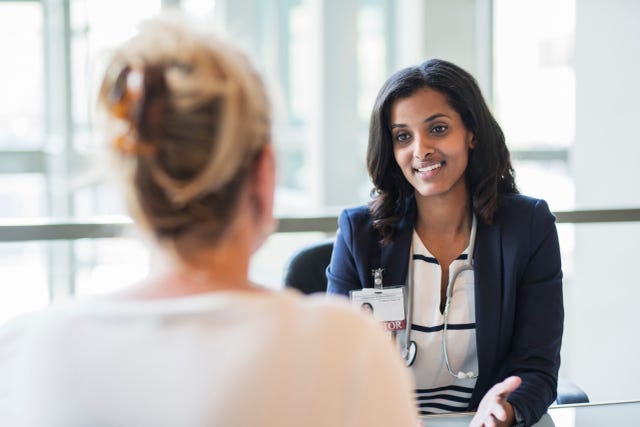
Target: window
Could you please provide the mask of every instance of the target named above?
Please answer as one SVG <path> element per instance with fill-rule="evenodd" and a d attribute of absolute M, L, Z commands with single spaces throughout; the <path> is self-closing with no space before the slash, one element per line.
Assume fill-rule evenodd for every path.
<path fill-rule="evenodd" d="M 493 97 L 495 114 L 505 133 L 509 147 L 513 154 L 518 183 L 523 193 L 546 199 L 553 210 L 566 210 L 575 207 L 574 190 L 568 162 L 568 152 L 575 139 L 575 72 L 573 65 L 575 30 L 575 0 L 516 1 L 494 0 L 494 50 Z"/>
<path fill-rule="evenodd" d="M 275 116 L 274 139 L 279 165 L 277 212 L 286 215 L 312 215 L 330 206 L 359 203 L 367 199 L 370 186 L 363 163 L 369 112 L 377 90 L 391 68 L 388 52 L 389 3 L 383 0 L 335 1 L 298 0 L 278 1 L 249 0 L 235 1 L 178 1 L 144 0 L 137 1 L 67 0 L 57 2 L 0 1 L 0 31 L 4 51 L 17 60 L 15 67 L 3 69 L 0 89 L 8 95 L 0 100 L 1 217 L 9 221 L 34 218 L 68 221 L 126 214 L 122 200 L 102 161 L 104 141 L 93 130 L 94 97 L 110 48 L 131 36 L 139 23 L 167 6 L 177 6 L 211 21 L 211 25 L 231 34 L 246 47 L 267 80 L 273 100 Z M 119 276 L 123 285 L 144 275 L 148 268 L 148 255 L 137 239 L 83 239 L 75 241 L 21 243 L 0 243 L 1 249 L 10 254 L 4 271 L 10 280 L 27 281 L 39 289 L 37 301 L 47 295 L 56 298 L 75 293 L 103 292 L 116 287 L 114 276 Z M 274 237 L 252 264 L 253 274 L 278 287 L 283 263 L 295 247 L 320 237 L 315 233 Z M 18 274 L 33 263 L 28 276 Z M 28 56 L 17 53 L 26 51 L 36 53 Z"/>

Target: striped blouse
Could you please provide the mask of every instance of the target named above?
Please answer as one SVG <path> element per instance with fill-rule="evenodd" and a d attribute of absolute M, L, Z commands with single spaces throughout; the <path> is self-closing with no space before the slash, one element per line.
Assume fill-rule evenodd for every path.
<path fill-rule="evenodd" d="M 413 255 L 413 301 L 412 338 L 417 344 L 417 356 L 411 368 L 415 376 L 417 388 L 416 397 L 420 413 L 424 415 L 451 412 L 466 411 L 477 379 L 459 379 L 454 377 L 447 371 L 442 348 L 443 326 L 443 315 L 440 311 L 441 268 L 434 256 L 428 251 L 414 230 L 412 243 Z M 478 368 L 475 334 L 474 275 L 472 271 L 466 270 L 459 275 L 454 285 L 448 319 L 447 348 L 451 369 L 456 373 L 461 370 L 465 372 L 472 371 L 477 374 Z M 449 267 L 450 274 L 457 267 L 467 261 L 468 247 Z"/>

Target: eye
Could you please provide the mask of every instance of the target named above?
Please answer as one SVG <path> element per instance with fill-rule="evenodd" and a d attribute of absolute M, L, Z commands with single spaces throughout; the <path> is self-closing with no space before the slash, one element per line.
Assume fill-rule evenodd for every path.
<path fill-rule="evenodd" d="M 449 126 L 443 125 L 436 125 L 431 128 L 431 133 L 437 134 L 441 134 L 447 131 L 448 127 Z"/>
<path fill-rule="evenodd" d="M 393 137 L 394 141 L 401 143 L 408 141 L 410 138 L 410 134 L 406 132 L 397 132 Z"/>

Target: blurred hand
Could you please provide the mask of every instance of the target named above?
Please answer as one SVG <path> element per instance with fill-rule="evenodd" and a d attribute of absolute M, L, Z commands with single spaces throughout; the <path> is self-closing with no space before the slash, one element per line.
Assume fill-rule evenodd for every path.
<path fill-rule="evenodd" d="M 477 411 L 470 424 L 470 427 L 500 427 L 512 425 L 515 419 L 514 412 L 512 405 L 506 400 L 509 394 L 520 386 L 521 382 L 520 378 L 516 376 L 512 376 L 499 383 L 494 385 L 485 395 L 481 401 Z"/>

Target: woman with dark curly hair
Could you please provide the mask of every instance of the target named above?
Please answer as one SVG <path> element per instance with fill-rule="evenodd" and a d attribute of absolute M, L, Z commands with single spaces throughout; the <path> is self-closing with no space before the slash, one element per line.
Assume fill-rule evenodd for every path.
<path fill-rule="evenodd" d="M 416 378 L 418 406 L 423 414 L 472 410 L 478 411 L 471 425 L 530 425 L 536 422 L 555 399 L 563 328 L 562 272 L 555 219 L 545 201 L 519 195 L 503 132 L 491 113 L 474 78 L 459 66 L 437 59 L 401 70 L 389 78 L 380 90 L 371 117 L 367 162 L 369 174 L 374 186 L 373 199 L 368 205 L 344 210 L 339 219 L 339 229 L 328 273 L 328 293 L 348 294 L 363 288 L 404 286 L 408 327 L 396 337 Z"/>

